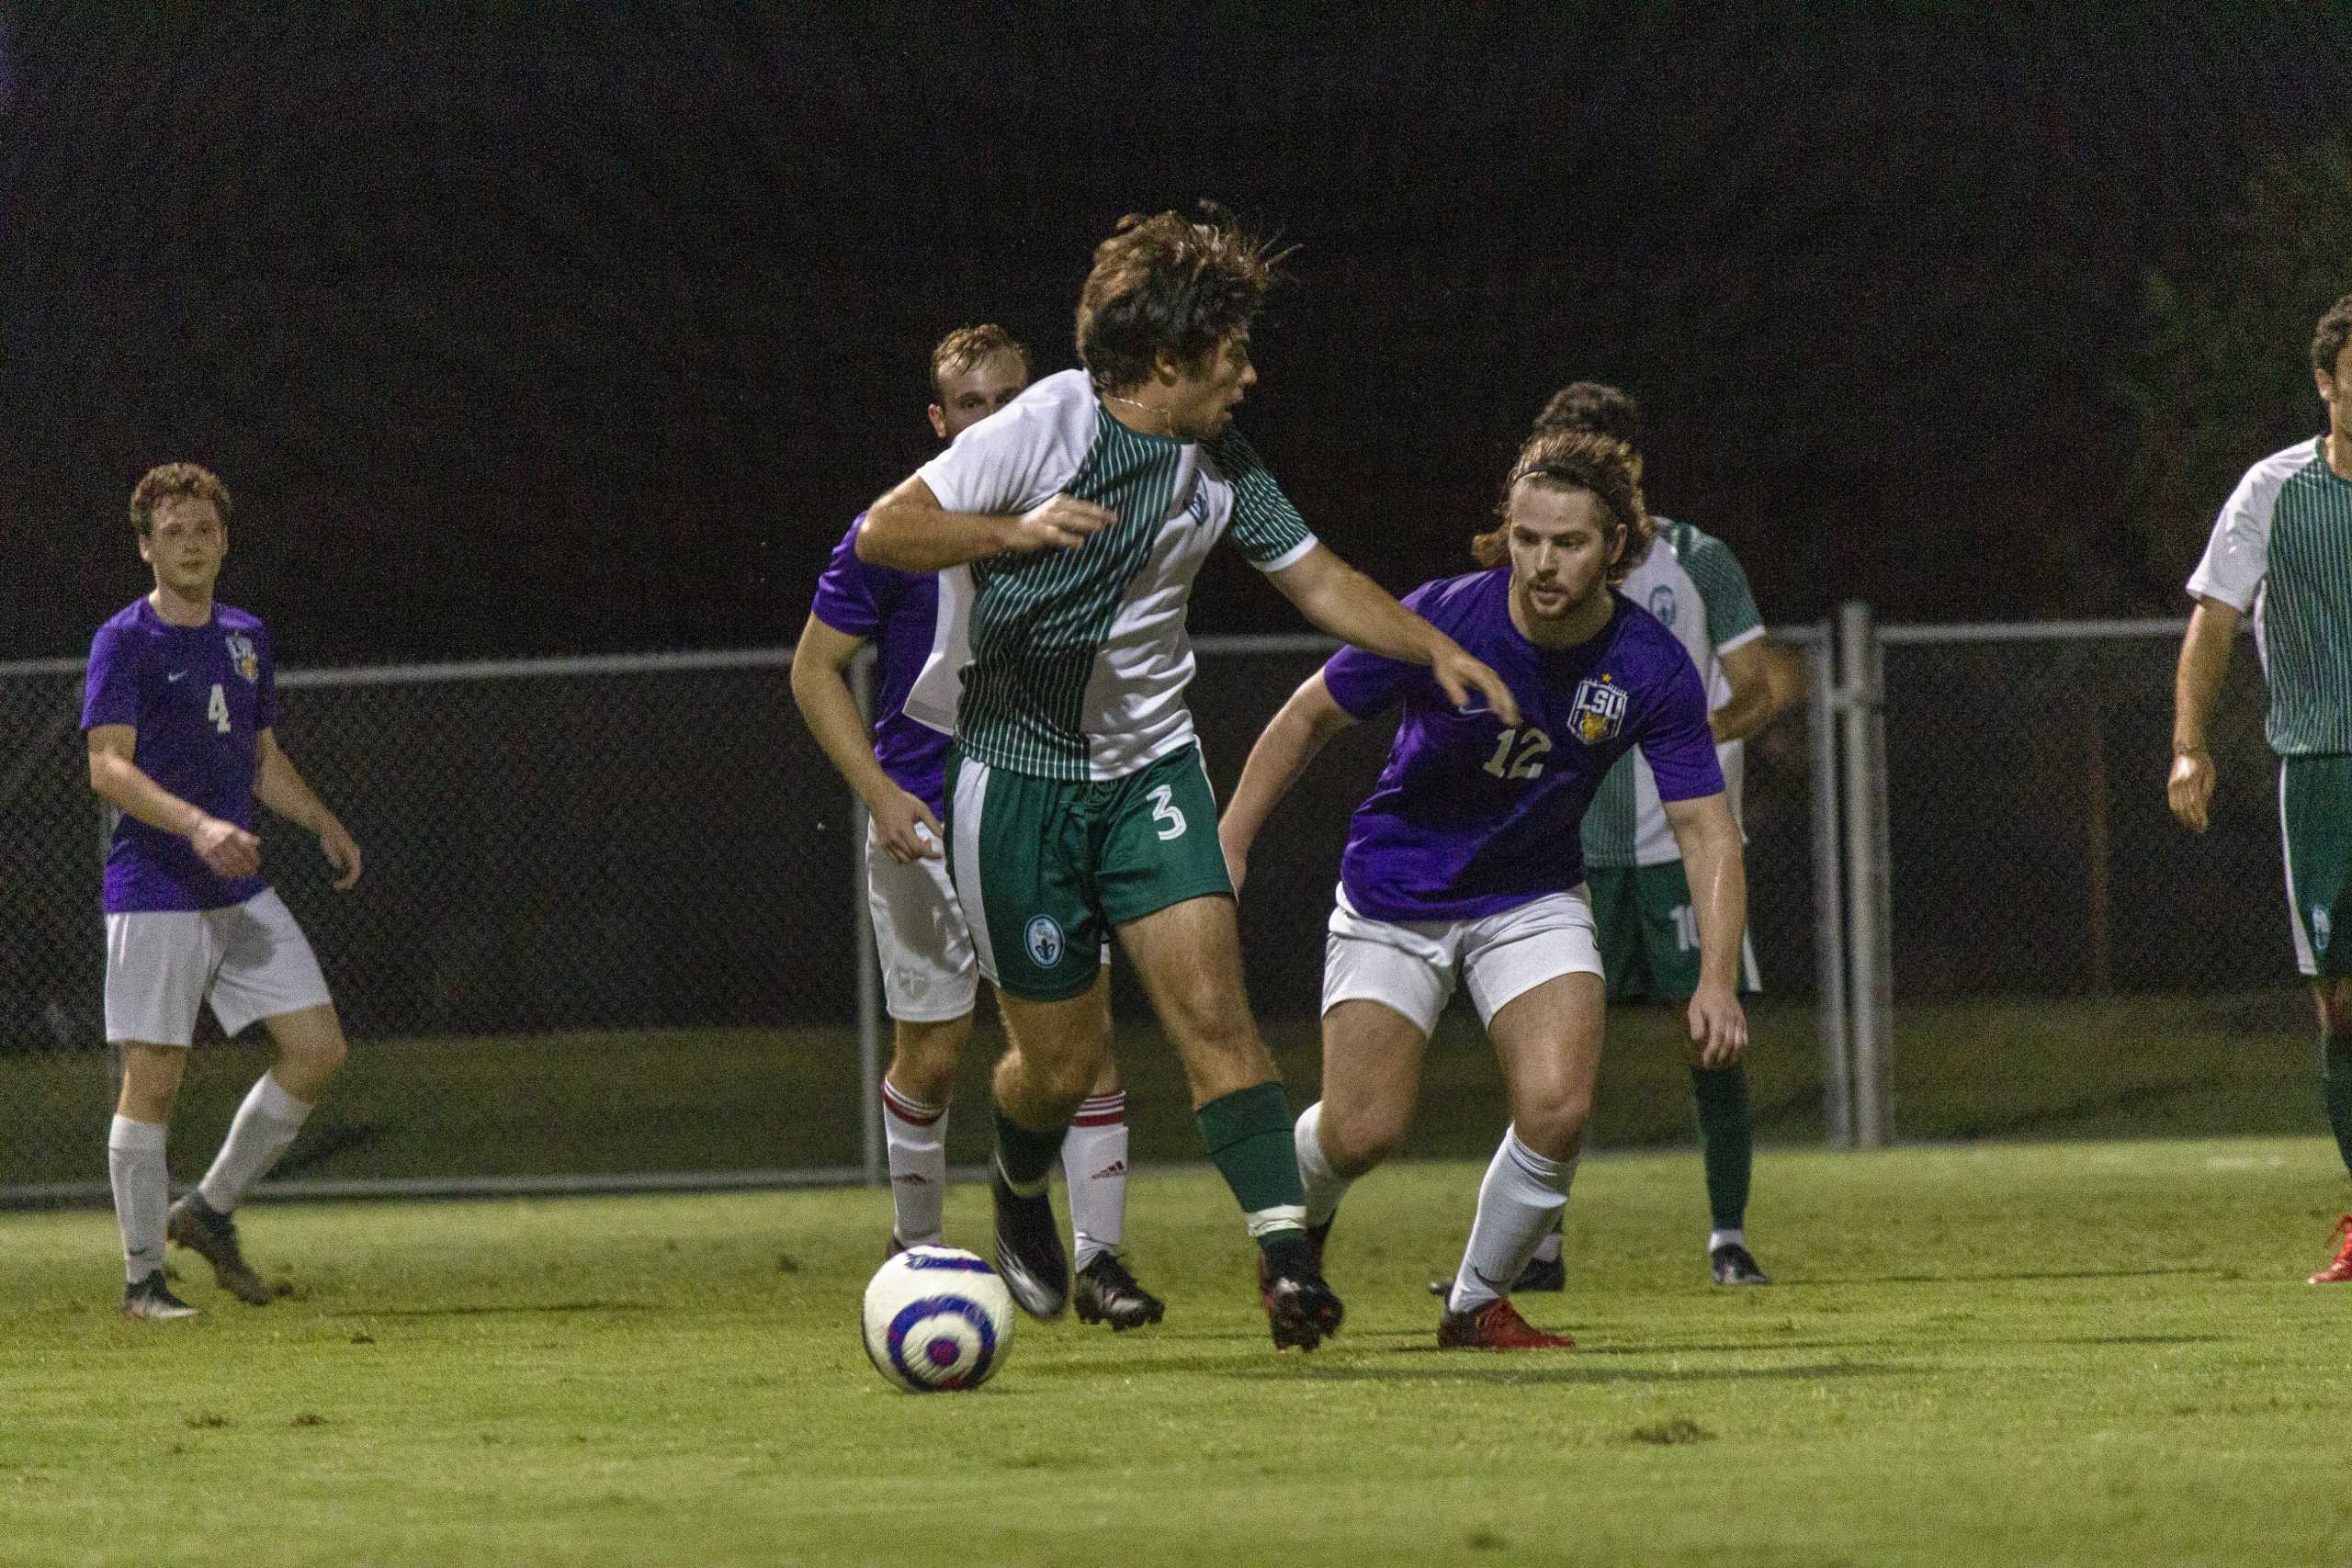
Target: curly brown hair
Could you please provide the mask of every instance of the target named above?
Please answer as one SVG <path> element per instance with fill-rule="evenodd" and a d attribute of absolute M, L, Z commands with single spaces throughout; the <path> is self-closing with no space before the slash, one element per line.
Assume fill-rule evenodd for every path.
<path fill-rule="evenodd" d="M 2352 293 L 2340 298 L 2318 321 L 2312 348 L 2313 368 L 2332 382 L 2336 378 L 2339 361 L 2347 342 L 2352 342 Z"/>
<path fill-rule="evenodd" d="M 231 494 L 220 479 L 207 468 L 191 462 L 173 462 L 153 467 L 139 480 L 130 499 L 129 513 L 133 530 L 141 537 L 152 536 L 156 510 L 166 502 L 188 497 L 211 502 L 224 527 L 229 522 L 232 508 Z"/>
<path fill-rule="evenodd" d="M 1271 253 L 1268 243 L 1245 231 L 1225 209 L 1204 200 L 1196 220 L 1169 210 L 1154 215 L 1128 214 L 1098 247 L 1078 306 L 1075 334 L 1077 353 L 1098 386 L 1113 391 L 1135 386 L 1152 377 L 1161 353 L 1183 366 L 1196 365 L 1231 333 L 1248 329 L 1274 283 L 1283 253 Z"/>
<path fill-rule="evenodd" d="M 1638 401 L 1621 389 L 1603 383 L 1578 381 L 1565 386 L 1553 395 L 1533 423 L 1533 430 L 1577 429 L 1591 431 L 1615 438 L 1639 451 L 1642 416 Z"/>
<path fill-rule="evenodd" d="M 944 400 L 944 379 L 947 376 L 966 373 L 999 353 L 1010 353 L 1020 359 L 1025 374 L 1033 363 L 1027 347 L 1002 327 L 990 321 L 952 330 L 940 340 L 931 353 L 928 390 L 933 400 Z"/>
<path fill-rule="evenodd" d="M 1497 527 L 1473 536 L 1472 554 L 1481 566 L 1490 568 L 1505 564 L 1509 558 L 1507 539 L 1511 495 L 1519 482 L 1529 481 L 1557 489 L 1581 489 L 1594 495 L 1615 524 L 1626 529 L 1625 547 L 1605 571 L 1605 582 L 1617 587 L 1645 558 L 1656 535 L 1636 473 L 1634 452 L 1625 442 L 1589 430 L 1558 427 L 1541 429 L 1526 442 L 1505 481 L 1496 511 Z"/>

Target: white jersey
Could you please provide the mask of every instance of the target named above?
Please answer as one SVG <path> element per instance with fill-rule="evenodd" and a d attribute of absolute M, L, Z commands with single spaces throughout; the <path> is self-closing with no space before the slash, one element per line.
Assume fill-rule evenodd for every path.
<path fill-rule="evenodd" d="M 2283 756 L 2352 753 L 2352 484 L 2329 467 L 2324 438 L 2303 440 L 2258 462 L 2246 472 L 2217 516 L 2205 554 L 2188 584 L 2188 591 L 2251 615 L 2270 698 L 2266 732 L 2273 750 Z"/>
<path fill-rule="evenodd" d="M 1254 566 L 1271 572 L 1296 563 L 1317 543 L 1249 445 L 1232 431 L 1202 444 L 1134 432 L 1110 415 L 1082 370 L 1043 378 L 1004 409 L 965 431 L 918 473 L 949 513 L 1023 513 L 1062 491 L 1114 511 L 1118 521 L 1075 548 L 996 557 L 942 572 L 934 645 L 902 708 L 917 721 L 956 735 L 967 756 L 1015 773 L 1075 782 L 1123 778 L 1190 743 L 1194 730 L 1182 695 L 1195 668 L 1185 625 L 1192 583 L 1210 548 L 1228 533 Z"/>
<path fill-rule="evenodd" d="M 1690 525 L 1660 517 L 1651 552 L 1619 590 L 1665 625 L 1683 646 L 1704 681 L 1712 711 L 1730 702 L 1731 691 L 1721 656 L 1767 635 L 1744 571 L 1726 544 Z M 1607 776 L 1582 822 L 1582 836 L 1586 864 L 1602 867 L 1658 864 L 1678 861 L 1681 852 L 1668 823 L 1654 774 L 1638 751 L 1629 752 Z M 1734 821 L 1738 822 L 1745 743 L 1735 740 L 1717 747 Z"/>

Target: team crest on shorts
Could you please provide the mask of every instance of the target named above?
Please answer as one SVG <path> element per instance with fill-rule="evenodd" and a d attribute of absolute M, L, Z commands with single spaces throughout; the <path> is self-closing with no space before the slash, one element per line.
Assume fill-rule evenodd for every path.
<path fill-rule="evenodd" d="M 1024 944 L 1028 954 L 1036 966 L 1042 969 L 1050 969 L 1057 964 L 1065 948 L 1065 938 L 1062 930 L 1052 917 L 1041 914 L 1033 918 L 1024 930 Z"/>
<path fill-rule="evenodd" d="M 2324 953 L 2330 946 L 2332 920 L 2329 908 L 2314 904 L 2310 912 L 2310 929 L 2314 949 Z"/>
<path fill-rule="evenodd" d="M 1600 744 L 1619 735 L 1629 702 L 1624 689 L 1614 685 L 1611 676 L 1605 674 L 1597 679 L 1588 678 L 1579 682 L 1574 693 L 1572 710 L 1576 738 L 1589 746 Z"/>
<path fill-rule="evenodd" d="M 244 634 L 232 632 L 226 636 L 226 647 L 235 669 L 249 683 L 257 682 L 259 671 L 257 651 L 252 639 Z"/>
<path fill-rule="evenodd" d="M 1649 596 L 1648 608 L 1653 616 L 1668 627 L 1674 626 L 1678 611 L 1677 593 L 1671 585 L 1661 584 L 1653 589 Z"/>

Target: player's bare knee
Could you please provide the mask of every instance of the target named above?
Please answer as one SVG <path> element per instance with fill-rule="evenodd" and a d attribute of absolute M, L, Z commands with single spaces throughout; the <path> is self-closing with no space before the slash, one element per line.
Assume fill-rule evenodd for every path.
<path fill-rule="evenodd" d="M 1566 1093 L 1548 1097 L 1513 1115 L 1521 1141 L 1536 1153 L 1552 1159 L 1572 1158 L 1579 1152 L 1591 1111 L 1589 1094 Z"/>
<path fill-rule="evenodd" d="M 971 1017 L 967 1014 L 958 1019 L 922 1023 L 899 1021 L 895 1028 L 893 1054 L 887 1076 L 902 1092 L 925 1104 L 943 1104 L 950 1093 L 962 1050 L 971 1032 Z"/>
<path fill-rule="evenodd" d="M 1016 1111 L 1024 1108 L 1049 1117 L 1053 1110 L 1071 1111 L 1087 1097 L 1100 1066 L 1100 1051 L 1070 1042 L 1043 1046 L 1034 1041 L 1014 1046 L 1000 1061 L 994 1078 L 999 1102 Z"/>
<path fill-rule="evenodd" d="M 1402 1142 L 1408 1118 L 1385 1109 L 1368 1109 L 1334 1118 L 1328 1104 L 1318 1125 L 1325 1158 L 1336 1173 L 1353 1180 L 1384 1162 Z"/>
<path fill-rule="evenodd" d="M 188 1053 L 183 1048 L 129 1043 L 122 1046 L 123 1075 L 117 1112 L 132 1120 L 156 1124 L 167 1123 L 175 1107 Z"/>
<path fill-rule="evenodd" d="M 299 1070 L 305 1078 L 321 1083 L 338 1073 L 348 1060 L 348 1045 L 338 1029 L 286 1043 L 280 1046 L 280 1062 L 283 1066 Z"/>

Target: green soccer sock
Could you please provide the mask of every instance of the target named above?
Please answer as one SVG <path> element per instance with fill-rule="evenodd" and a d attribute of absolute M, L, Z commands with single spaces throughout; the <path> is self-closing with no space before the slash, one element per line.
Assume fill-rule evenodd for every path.
<path fill-rule="evenodd" d="M 1753 1134 L 1745 1064 L 1736 1063 L 1723 1068 L 1690 1068 L 1697 1107 L 1697 1121 L 1713 1226 L 1717 1230 L 1741 1230 L 1752 1180 Z"/>
<path fill-rule="evenodd" d="M 2329 1123 L 2347 1172 L 2352 1172 L 2352 1036 L 2329 1032 L 2323 1035 L 2323 1090 Z"/>
<path fill-rule="evenodd" d="M 1001 1106 L 992 1106 L 997 1140 L 997 1159 L 1010 1187 L 1019 1195 L 1032 1198 L 1045 1190 L 1050 1170 L 1059 1159 L 1067 1127 L 1062 1125 L 1047 1131 L 1027 1128 L 1009 1117 Z"/>
<path fill-rule="evenodd" d="M 1202 1105 L 1195 1113 L 1205 1148 L 1245 1213 L 1250 1235 L 1267 1251 L 1300 1244 L 1304 1230 L 1305 1193 L 1297 1168 L 1293 1125 L 1281 1083 L 1271 1081 L 1228 1094 Z"/>

